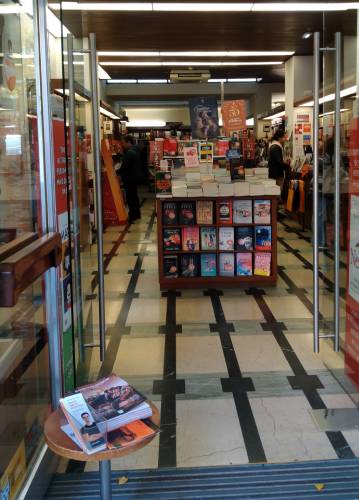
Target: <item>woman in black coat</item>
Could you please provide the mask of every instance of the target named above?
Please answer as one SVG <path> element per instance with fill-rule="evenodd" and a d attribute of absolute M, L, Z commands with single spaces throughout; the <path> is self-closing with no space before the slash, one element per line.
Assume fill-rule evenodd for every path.
<path fill-rule="evenodd" d="M 288 163 L 284 162 L 283 157 L 283 145 L 285 141 L 285 131 L 280 128 L 275 131 L 273 136 L 272 141 L 269 148 L 269 158 L 268 165 L 269 173 L 269 178 L 276 180 L 276 184 L 280 187 L 282 193 L 285 174 L 289 169 L 290 167 Z"/>

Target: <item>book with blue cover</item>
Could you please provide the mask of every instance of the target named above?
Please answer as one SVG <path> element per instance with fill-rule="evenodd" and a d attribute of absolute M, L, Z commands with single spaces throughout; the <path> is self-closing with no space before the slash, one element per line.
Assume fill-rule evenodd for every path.
<path fill-rule="evenodd" d="M 234 254 L 232 253 L 221 253 L 219 257 L 219 275 L 222 276 L 227 276 L 229 277 L 234 276 L 235 265 L 234 264 Z"/>
<path fill-rule="evenodd" d="M 256 226 L 255 229 L 255 249 L 258 250 L 265 250 L 270 251 L 272 247 L 272 235 L 271 226 Z"/>
<path fill-rule="evenodd" d="M 236 272 L 237 276 L 250 276 L 253 274 L 252 253 L 250 252 L 241 252 L 236 254 Z"/>
<path fill-rule="evenodd" d="M 253 229 L 251 226 L 247 227 L 248 226 L 245 226 L 241 227 L 236 227 L 235 230 L 235 249 L 238 250 L 253 250 Z"/>
<path fill-rule="evenodd" d="M 214 277 L 217 275 L 216 254 L 211 254 L 207 253 L 209 254 L 201 254 L 201 276 L 206 277 Z"/>
<path fill-rule="evenodd" d="M 214 227 L 201 227 L 201 250 L 216 250 L 217 246 L 217 241 L 216 228 Z"/>

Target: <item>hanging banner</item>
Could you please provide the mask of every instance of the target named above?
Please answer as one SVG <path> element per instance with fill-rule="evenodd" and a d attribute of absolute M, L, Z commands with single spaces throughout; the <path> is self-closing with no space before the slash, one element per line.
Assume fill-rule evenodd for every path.
<path fill-rule="evenodd" d="M 226 135 L 230 136 L 232 132 L 237 131 L 241 131 L 246 129 L 246 100 L 232 100 L 230 101 L 224 101 L 221 108 L 222 112 L 223 127 Z"/>
<path fill-rule="evenodd" d="M 189 107 L 192 132 L 192 137 L 195 139 L 209 139 L 218 138 L 219 133 L 217 99 L 216 97 L 191 97 L 189 100 Z"/>
<path fill-rule="evenodd" d="M 349 148 L 349 244 L 347 255 L 347 267 L 348 271 L 347 282 L 346 305 L 346 324 L 345 347 L 345 369 L 346 373 L 359 389 L 359 118 L 353 118 L 350 131 Z"/>

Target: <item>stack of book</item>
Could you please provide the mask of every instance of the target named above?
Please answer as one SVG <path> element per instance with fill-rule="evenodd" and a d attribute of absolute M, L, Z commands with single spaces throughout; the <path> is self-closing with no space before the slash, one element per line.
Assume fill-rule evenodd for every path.
<path fill-rule="evenodd" d="M 108 448 L 122 447 L 137 444 L 144 439 L 151 437 L 158 432 L 158 428 L 148 419 L 152 416 L 152 407 L 146 402 L 146 398 L 126 382 L 115 374 L 111 375 L 96 382 L 79 388 L 72 394 L 60 399 L 60 406 L 69 424 L 61 426 L 62 430 L 86 453 L 90 454 L 98 452 Z"/>

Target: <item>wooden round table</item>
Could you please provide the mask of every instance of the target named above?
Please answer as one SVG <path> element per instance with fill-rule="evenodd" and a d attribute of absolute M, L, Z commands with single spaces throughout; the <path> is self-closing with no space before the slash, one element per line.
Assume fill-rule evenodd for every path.
<path fill-rule="evenodd" d="M 46 420 L 44 426 L 44 432 L 47 445 L 56 454 L 64 458 L 80 461 L 99 461 L 101 485 L 101 499 L 106 500 L 111 500 L 111 459 L 123 457 L 136 451 L 149 444 L 155 436 L 148 438 L 133 446 L 129 445 L 124 448 L 106 450 L 92 454 L 86 454 L 61 430 L 61 426 L 68 422 L 60 408 L 51 413 Z M 157 407 L 150 401 L 146 401 L 152 407 L 152 416 L 150 420 L 159 427 L 160 424 L 160 416 Z"/>

